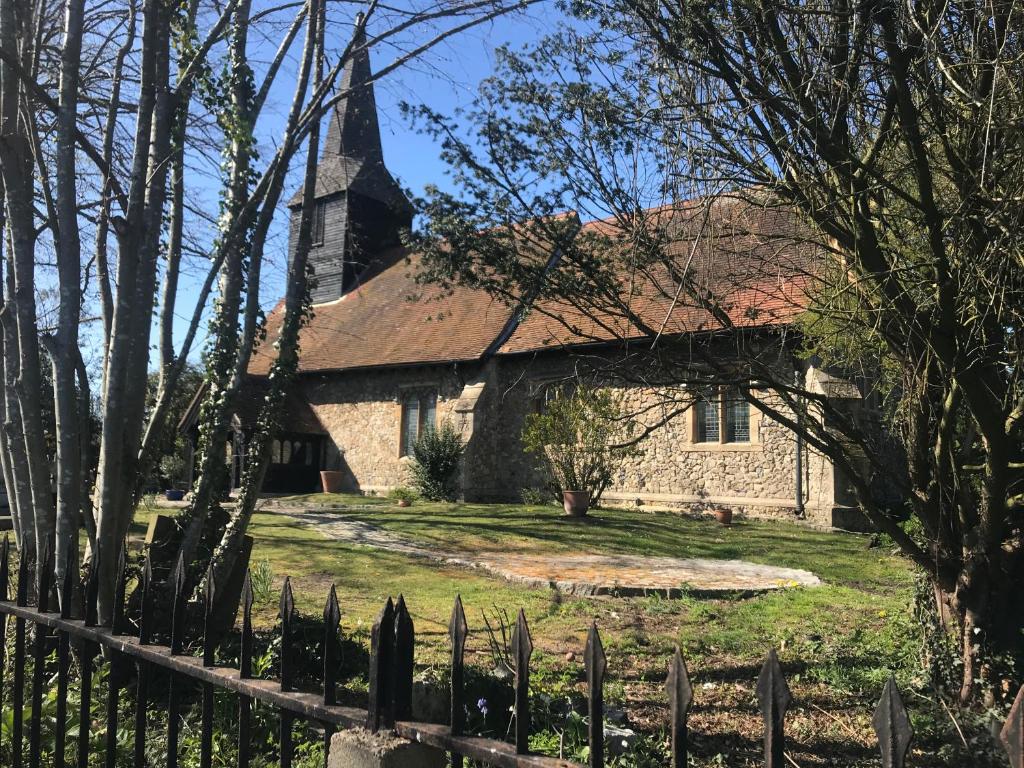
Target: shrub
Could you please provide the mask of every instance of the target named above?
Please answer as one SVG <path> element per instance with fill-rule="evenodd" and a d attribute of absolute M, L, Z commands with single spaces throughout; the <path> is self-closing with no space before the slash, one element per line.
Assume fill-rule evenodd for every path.
<path fill-rule="evenodd" d="M 166 484 L 172 488 L 178 488 L 184 479 L 186 464 L 183 454 L 183 448 L 176 444 L 174 452 L 163 456 L 159 462 L 160 472 L 163 477 Z"/>
<path fill-rule="evenodd" d="M 389 498 L 395 501 L 412 503 L 419 495 L 413 490 L 404 486 L 400 486 L 391 489 L 387 494 Z"/>
<path fill-rule="evenodd" d="M 437 428 L 429 428 L 423 431 L 413 446 L 411 471 L 413 485 L 425 499 L 435 501 L 453 501 L 455 497 L 455 479 L 465 447 L 460 434 L 449 422 L 444 422 Z"/>
<path fill-rule="evenodd" d="M 592 505 L 598 505 L 602 494 L 612 479 L 614 471 L 624 459 L 638 451 L 630 439 L 637 425 L 625 414 L 619 398 L 609 390 L 580 386 L 570 393 L 560 392 L 546 404 L 544 412 L 528 415 L 522 436 L 525 450 L 539 458 L 550 490 L 560 504 L 563 491 L 589 491 Z"/>

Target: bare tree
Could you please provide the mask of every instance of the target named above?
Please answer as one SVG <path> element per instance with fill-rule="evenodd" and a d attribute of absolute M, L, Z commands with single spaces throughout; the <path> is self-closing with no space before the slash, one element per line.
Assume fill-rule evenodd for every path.
<path fill-rule="evenodd" d="M 318 0 L 253 9 L 249 0 L 167 2 L 148 0 L 122 5 L 82 0 L 11 1 L 0 4 L 0 155 L 3 203 L 2 263 L 5 288 L 0 318 L 2 340 L 0 465 L 10 494 L 17 543 L 26 557 L 53 550 L 59 578 L 67 563 L 78 563 L 77 532 L 82 518 L 100 572 L 100 615 L 109 617 L 116 555 L 128 530 L 146 478 L 155 465 L 175 392 L 212 304 L 214 310 L 208 349 L 210 397 L 203 410 L 203 433 L 208 436 L 191 516 L 200 528 L 218 488 L 211 480 L 225 457 L 215 449 L 253 342 L 262 332 L 260 289 L 262 256 L 295 156 L 313 147 L 318 123 L 340 97 L 335 84 L 351 49 L 351 20 L 329 18 Z M 523 6 L 502 0 L 480 0 L 385 9 L 371 0 L 356 25 L 375 29 L 360 45 L 388 45 L 398 52 L 379 77 L 422 55 L 448 36 Z M 98 455 L 90 456 L 90 373 L 83 358 L 81 328 L 87 317 L 100 324 L 102 370 L 92 372 L 100 427 Z M 220 217 L 209 217 L 189 200 L 210 184 L 209 178 L 190 179 L 189 167 L 207 168 L 222 192 Z M 284 124 L 268 130 L 275 83 L 294 73 L 298 84 Z M 36 293 L 52 284 L 58 288 L 53 329 L 41 328 Z M 287 288 L 292 306 L 303 305 L 305 269 Z M 160 372 L 156 400 L 147 408 L 147 382 L 154 367 Z M 333 28 L 345 44 L 332 55 L 324 43 Z M 185 267 L 200 274 L 198 291 L 180 279 Z M 324 60 L 323 77 L 310 76 L 311 67 Z M 54 405 L 43 402 L 52 379 Z M 151 360 L 150 347 L 155 336 L 159 358 Z M 299 74 L 290 69 L 299 48 Z"/>
<path fill-rule="evenodd" d="M 655 3 L 644 0 L 612 0 L 578 6 L 587 26 L 562 30 L 524 55 L 507 55 L 500 77 L 486 84 L 472 117 L 476 145 L 452 122 L 423 109 L 428 127 L 442 137 L 465 190 L 462 200 L 435 193 L 420 243 L 429 254 L 427 278 L 480 286 L 512 301 L 531 300 L 530 312 L 547 315 L 557 339 L 605 344 L 605 353 L 591 356 L 598 373 L 644 384 L 662 395 L 669 418 L 693 404 L 693 386 L 733 385 L 755 406 L 790 428 L 845 472 L 862 510 L 932 581 L 939 599 L 955 618 L 963 665 L 961 700 L 992 691 L 1021 654 L 1024 610 L 1018 585 L 1024 576 L 1024 468 L 1020 325 L 1024 304 L 1024 173 L 1021 166 L 1024 58 L 1021 9 L 1013 4 L 851 4 L 841 0 Z M 887 461 L 877 431 L 793 374 L 808 357 L 878 399 L 908 461 Z M 759 288 L 760 299 L 788 299 L 790 317 L 771 323 L 770 310 L 738 301 L 753 282 L 784 275 L 799 295 L 773 297 Z M 871 492 L 879 482 L 904 492 L 915 524 L 906 525 Z M 588 211 L 605 222 L 578 235 L 553 214 L 569 209 Z M 541 243 L 559 247 L 560 266 L 546 274 L 534 254 Z"/>

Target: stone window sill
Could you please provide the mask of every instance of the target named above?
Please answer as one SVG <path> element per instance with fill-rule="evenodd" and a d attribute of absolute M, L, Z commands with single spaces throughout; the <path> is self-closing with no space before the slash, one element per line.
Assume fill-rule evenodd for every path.
<path fill-rule="evenodd" d="M 710 453 L 723 452 L 763 452 L 763 444 L 759 443 L 688 443 L 677 446 L 680 450 L 688 452 L 706 452 Z"/>

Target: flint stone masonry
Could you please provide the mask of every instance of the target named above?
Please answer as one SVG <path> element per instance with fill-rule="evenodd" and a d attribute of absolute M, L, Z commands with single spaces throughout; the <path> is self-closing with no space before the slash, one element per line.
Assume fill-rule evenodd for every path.
<path fill-rule="evenodd" d="M 331 739 L 328 768 L 444 768 L 448 763 L 444 752 L 435 748 L 412 742 L 384 733 L 374 733 L 361 729 L 338 731 Z"/>
<path fill-rule="evenodd" d="M 486 362 L 360 370 L 303 377 L 302 392 L 329 438 L 326 468 L 344 470 L 349 491 L 381 493 L 410 482 L 409 459 L 399 455 L 402 401 L 409 393 L 436 391 L 438 422 L 448 421 L 460 431 L 467 445 L 458 486 L 465 501 L 519 501 L 523 490 L 544 487 L 535 457 L 525 454 L 520 437 L 528 414 L 536 412 L 544 387 L 572 377 L 574 361 L 563 353 L 553 352 L 529 357 L 497 356 Z M 788 427 L 751 408 L 749 443 L 695 443 L 692 410 L 671 415 L 672 405 L 660 405 L 653 390 L 633 386 L 622 391 L 627 407 L 644 413 L 646 422 L 664 422 L 639 445 L 639 452 L 622 463 L 605 494 L 605 502 L 619 506 L 710 513 L 715 507 L 728 507 L 738 516 L 795 520 L 796 439 Z M 844 480 L 828 460 L 805 447 L 803 484 L 806 521 L 814 526 L 864 529 L 866 523 L 855 509 Z M 685 388 L 677 387 L 674 394 L 683 402 L 688 396 Z"/>

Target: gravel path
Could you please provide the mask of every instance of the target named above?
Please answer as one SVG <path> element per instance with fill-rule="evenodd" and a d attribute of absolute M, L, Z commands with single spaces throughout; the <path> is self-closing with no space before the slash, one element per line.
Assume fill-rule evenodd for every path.
<path fill-rule="evenodd" d="M 337 512 L 282 508 L 281 513 L 330 538 L 344 542 L 427 559 L 447 565 L 480 569 L 517 583 L 558 590 L 568 594 L 587 596 L 607 594 L 624 595 L 661 594 L 667 596 L 690 594 L 754 593 L 793 587 L 813 587 L 821 584 L 820 579 L 809 571 L 765 565 L 739 560 L 722 560 L 587 553 L 544 555 L 499 551 L 462 552 L 440 550 L 420 544 L 367 523 L 343 517 Z"/>

